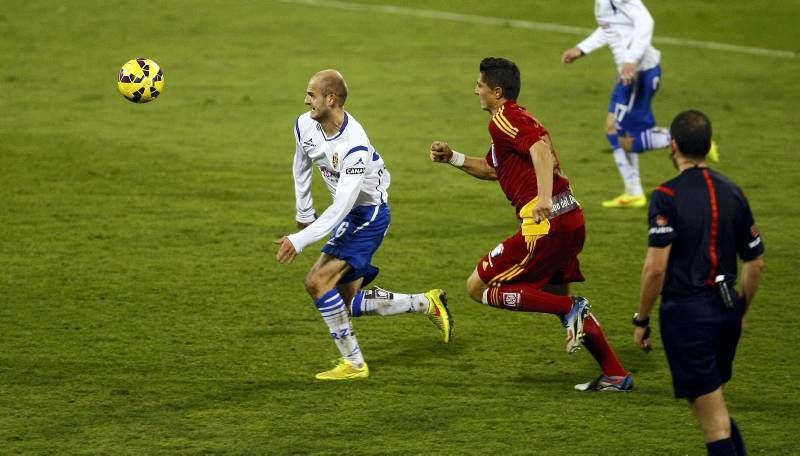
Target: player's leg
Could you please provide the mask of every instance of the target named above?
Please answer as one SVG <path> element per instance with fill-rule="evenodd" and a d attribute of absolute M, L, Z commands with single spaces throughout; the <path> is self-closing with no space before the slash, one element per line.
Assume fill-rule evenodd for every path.
<path fill-rule="evenodd" d="M 625 141 L 621 141 L 623 149 L 630 153 L 640 153 L 650 150 L 664 148 L 670 145 L 671 137 L 668 129 L 656 126 L 656 122 L 652 107 L 653 100 L 660 87 L 661 75 L 660 65 L 637 74 L 637 85 L 636 94 L 624 119 L 620 124 L 620 128 L 625 132 Z"/>
<path fill-rule="evenodd" d="M 593 357 L 601 368 L 602 374 L 594 380 L 586 383 L 575 385 L 575 389 L 581 391 L 628 392 L 633 391 L 633 378 L 624 367 L 611 346 L 599 322 L 594 314 L 590 314 L 585 318 L 583 326 L 584 334 L 583 344 Z"/>
<path fill-rule="evenodd" d="M 637 157 L 631 158 L 621 143 L 629 143 L 630 139 L 620 135 L 620 123 L 624 121 L 631 106 L 631 100 L 636 97 L 635 85 L 624 86 L 620 81 L 615 88 L 610 101 L 605 127 L 606 136 L 612 149 L 615 164 L 623 181 L 625 190 L 622 194 L 611 200 L 603 201 L 603 207 L 642 207 L 646 202 L 641 184 Z"/>
<path fill-rule="evenodd" d="M 593 382 L 596 391 L 601 382 L 618 384 L 626 380 L 621 378 L 629 375 L 610 345 L 594 313 L 589 313 L 583 320 L 581 329 L 584 333 L 583 344 L 601 367 L 603 375 Z M 553 278 L 551 282 L 544 287 L 543 291 L 562 296 L 570 295 L 569 283 L 583 281 L 584 279 L 579 267 L 578 255 L 581 251 L 585 238 L 585 231 L 583 236 L 575 243 L 573 249 L 574 259 L 566 262 Z M 568 334 L 567 339 L 568 344 L 570 338 Z M 573 311 L 577 310 L 574 305 Z M 610 377 L 604 379 L 603 376 Z"/>
<path fill-rule="evenodd" d="M 390 224 L 390 213 L 386 204 L 372 208 L 368 207 L 354 210 L 348 217 L 349 225 L 341 230 L 340 234 L 328 242 L 322 250 L 331 253 L 336 252 L 337 256 L 346 260 L 353 268 L 340 279 L 340 290 L 344 290 L 348 297 L 347 301 L 353 317 L 374 315 L 387 316 L 409 313 L 423 313 L 440 329 L 444 341 L 449 342 L 452 332 L 452 319 L 446 306 L 446 295 L 444 291 L 436 289 L 423 293 L 406 294 L 393 292 L 376 287 L 370 290 L 360 290 L 361 287 L 366 286 L 377 277 L 379 270 L 371 264 L 372 257 L 382 242 Z"/>
<path fill-rule="evenodd" d="M 332 335 L 343 356 L 343 362 L 333 369 L 317 375 L 317 379 L 329 379 L 333 380 L 368 377 L 368 370 L 353 330 L 348 309 L 355 287 L 369 282 L 378 274 L 378 270 L 369 263 L 381 242 L 390 223 L 390 212 L 387 204 L 378 206 L 359 206 L 353 209 L 334 230 L 331 237 L 322 249 L 322 255 L 312 270 L 307 281 L 307 289 L 314 298 L 318 308 L 328 324 Z M 347 301 L 341 296 L 339 285 L 358 282 L 341 288 L 347 296 Z"/>
<path fill-rule="evenodd" d="M 355 295 L 355 300 L 353 301 L 352 312 L 354 317 L 369 316 L 391 316 L 412 313 L 427 313 L 430 307 L 430 301 L 425 293 L 416 293 L 406 294 L 383 289 L 376 286 L 371 289 L 361 291 Z"/>
<path fill-rule="evenodd" d="M 577 253 L 582 247 L 585 233 L 582 225 L 574 230 L 548 234 L 539 238 L 525 237 L 519 232 L 502 243 L 482 259 L 467 283 L 469 294 L 477 301 L 508 310 L 548 313 L 559 316 L 567 331 L 566 351 L 571 353 L 579 349 L 583 335 L 583 322 L 589 312 L 588 301 L 583 297 L 566 295 L 567 287 L 553 286 L 553 278 L 567 262 L 577 262 Z M 579 273 L 572 280 L 584 280 Z M 567 284 L 567 279 L 559 281 Z"/>
<path fill-rule="evenodd" d="M 660 127 L 652 127 L 648 129 L 632 132 L 630 136 L 626 136 L 626 140 L 624 143 L 623 148 L 626 152 L 630 152 L 636 154 L 651 150 L 665 148 L 669 146 L 671 140 L 671 136 L 668 129 Z"/>
<path fill-rule="evenodd" d="M 394 292 L 377 287 L 371 289 L 360 291 L 355 295 L 352 301 L 352 316 L 357 317 L 376 315 L 383 316 L 391 316 L 412 313 L 424 314 L 441 332 L 443 341 L 448 344 L 451 340 L 454 326 L 452 317 L 447 306 L 447 296 L 445 291 L 440 289 L 432 289 L 423 293 L 414 293 L 410 294 Z"/>
<path fill-rule="evenodd" d="M 364 277 L 357 278 L 358 279 L 344 283 L 340 283 L 336 286 L 340 294 L 347 305 L 348 310 L 352 315 L 352 306 L 353 302 L 358 296 L 364 282 Z"/>
<path fill-rule="evenodd" d="M 709 455 L 724 455 L 737 454 L 735 444 L 731 436 L 731 421 L 724 398 L 722 387 L 720 387 L 711 392 L 694 398 L 690 398 L 689 401 L 694 414 L 704 434 L 704 438 Z"/>
<path fill-rule="evenodd" d="M 528 243 L 519 231 L 497 246 L 480 260 L 476 268 L 467 280 L 467 291 L 474 301 L 513 311 L 536 312 L 564 315 L 571 310 L 573 302 L 569 296 L 558 296 L 542 290 L 557 267 L 547 261 L 551 255 L 550 250 L 543 248 L 549 243 L 553 243 L 553 237 L 549 235 Z M 534 264 L 538 265 L 537 271 L 530 273 Z"/>
<path fill-rule="evenodd" d="M 340 380 L 358 378 L 364 378 L 368 376 L 368 370 L 350 320 L 345 302 L 338 290 L 337 284 L 350 268 L 347 262 L 323 252 L 308 274 L 306 280 L 305 286 L 327 326 L 337 348 L 342 356 L 342 360 L 331 370 L 317 374 L 317 379 L 328 380 Z"/>

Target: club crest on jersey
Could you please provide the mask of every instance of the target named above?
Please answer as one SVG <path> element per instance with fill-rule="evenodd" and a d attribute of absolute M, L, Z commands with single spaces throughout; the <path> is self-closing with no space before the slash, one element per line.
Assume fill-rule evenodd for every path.
<path fill-rule="evenodd" d="M 332 165 L 334 169 L 338 169 L 339 167 L 339 159 L 338 152 L 334 152 L 334 153 L 332 156 Z"/>
<path fill-rule="evenodd" d="M 667 217 L 663 215 L 657 215 L 656 218 L 656 225 L 660 226 L 661 227 L 668 225 L 669 222 Z"/>
<path fill-rule="evenodd" d="M 520 293 L 502 293 L 503 297 L 503 302 L 506 307 L 519 307 L 521 299 Z"/>

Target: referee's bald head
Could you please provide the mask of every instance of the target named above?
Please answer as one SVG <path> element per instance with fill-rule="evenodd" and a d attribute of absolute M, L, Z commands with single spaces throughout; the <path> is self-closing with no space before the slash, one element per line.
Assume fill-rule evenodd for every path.
<path fill-rule="evenodd" d="M 711 122 L 705 114 L 696 110 L 688 110 L 678 114 L 672 122 L 670 128 L 670 133 L 677 146 L 678 151 L 682 154 L 691 157 L 704 158 L 707 154 L 711 146 L 712 130 Z"/>

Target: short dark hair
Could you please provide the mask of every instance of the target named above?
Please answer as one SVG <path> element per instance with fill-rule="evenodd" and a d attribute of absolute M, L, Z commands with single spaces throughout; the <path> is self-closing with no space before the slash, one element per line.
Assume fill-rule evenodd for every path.
<path fill-rule="evenodd" d="M 520 72 L 516 64 L 512 61 L 504 58 L 486 57 L 480 63 L 479 68 L 490 88 L 502 87 L 504 98 L 511 100 L 516 100 L 519 94 L 521 85 L 520 78 Z"/>
<path fill-rule="evenodd" d="M 685 155 L 697 157 L 705 157 L 711 147 L 712 129 L 711 122 L 705 114 L 696 110 L 688 110 L 678 114 L 672 122 L 670 128 L 670 132 L 672 139 L 676 142 L 678 150 Z"/>

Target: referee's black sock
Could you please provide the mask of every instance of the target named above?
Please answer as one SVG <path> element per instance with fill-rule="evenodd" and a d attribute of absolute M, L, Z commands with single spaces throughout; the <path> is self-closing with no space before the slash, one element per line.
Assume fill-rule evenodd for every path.
<path fill-rule="evenodd" d="M 731 435 L 730 437 L 733 442 L 737 452 L 737 456 L 746 456 L 747 452 L 745 444 L 739 429 L 735 421 L 731 417 L 730 421 L 731 429 Z"/>
<path fill-rule="evenodd" d="M 706 443 L 707 451 L 708 456 L 738 456 L 736 448 L 731 438 L 724 439 Z"/>

